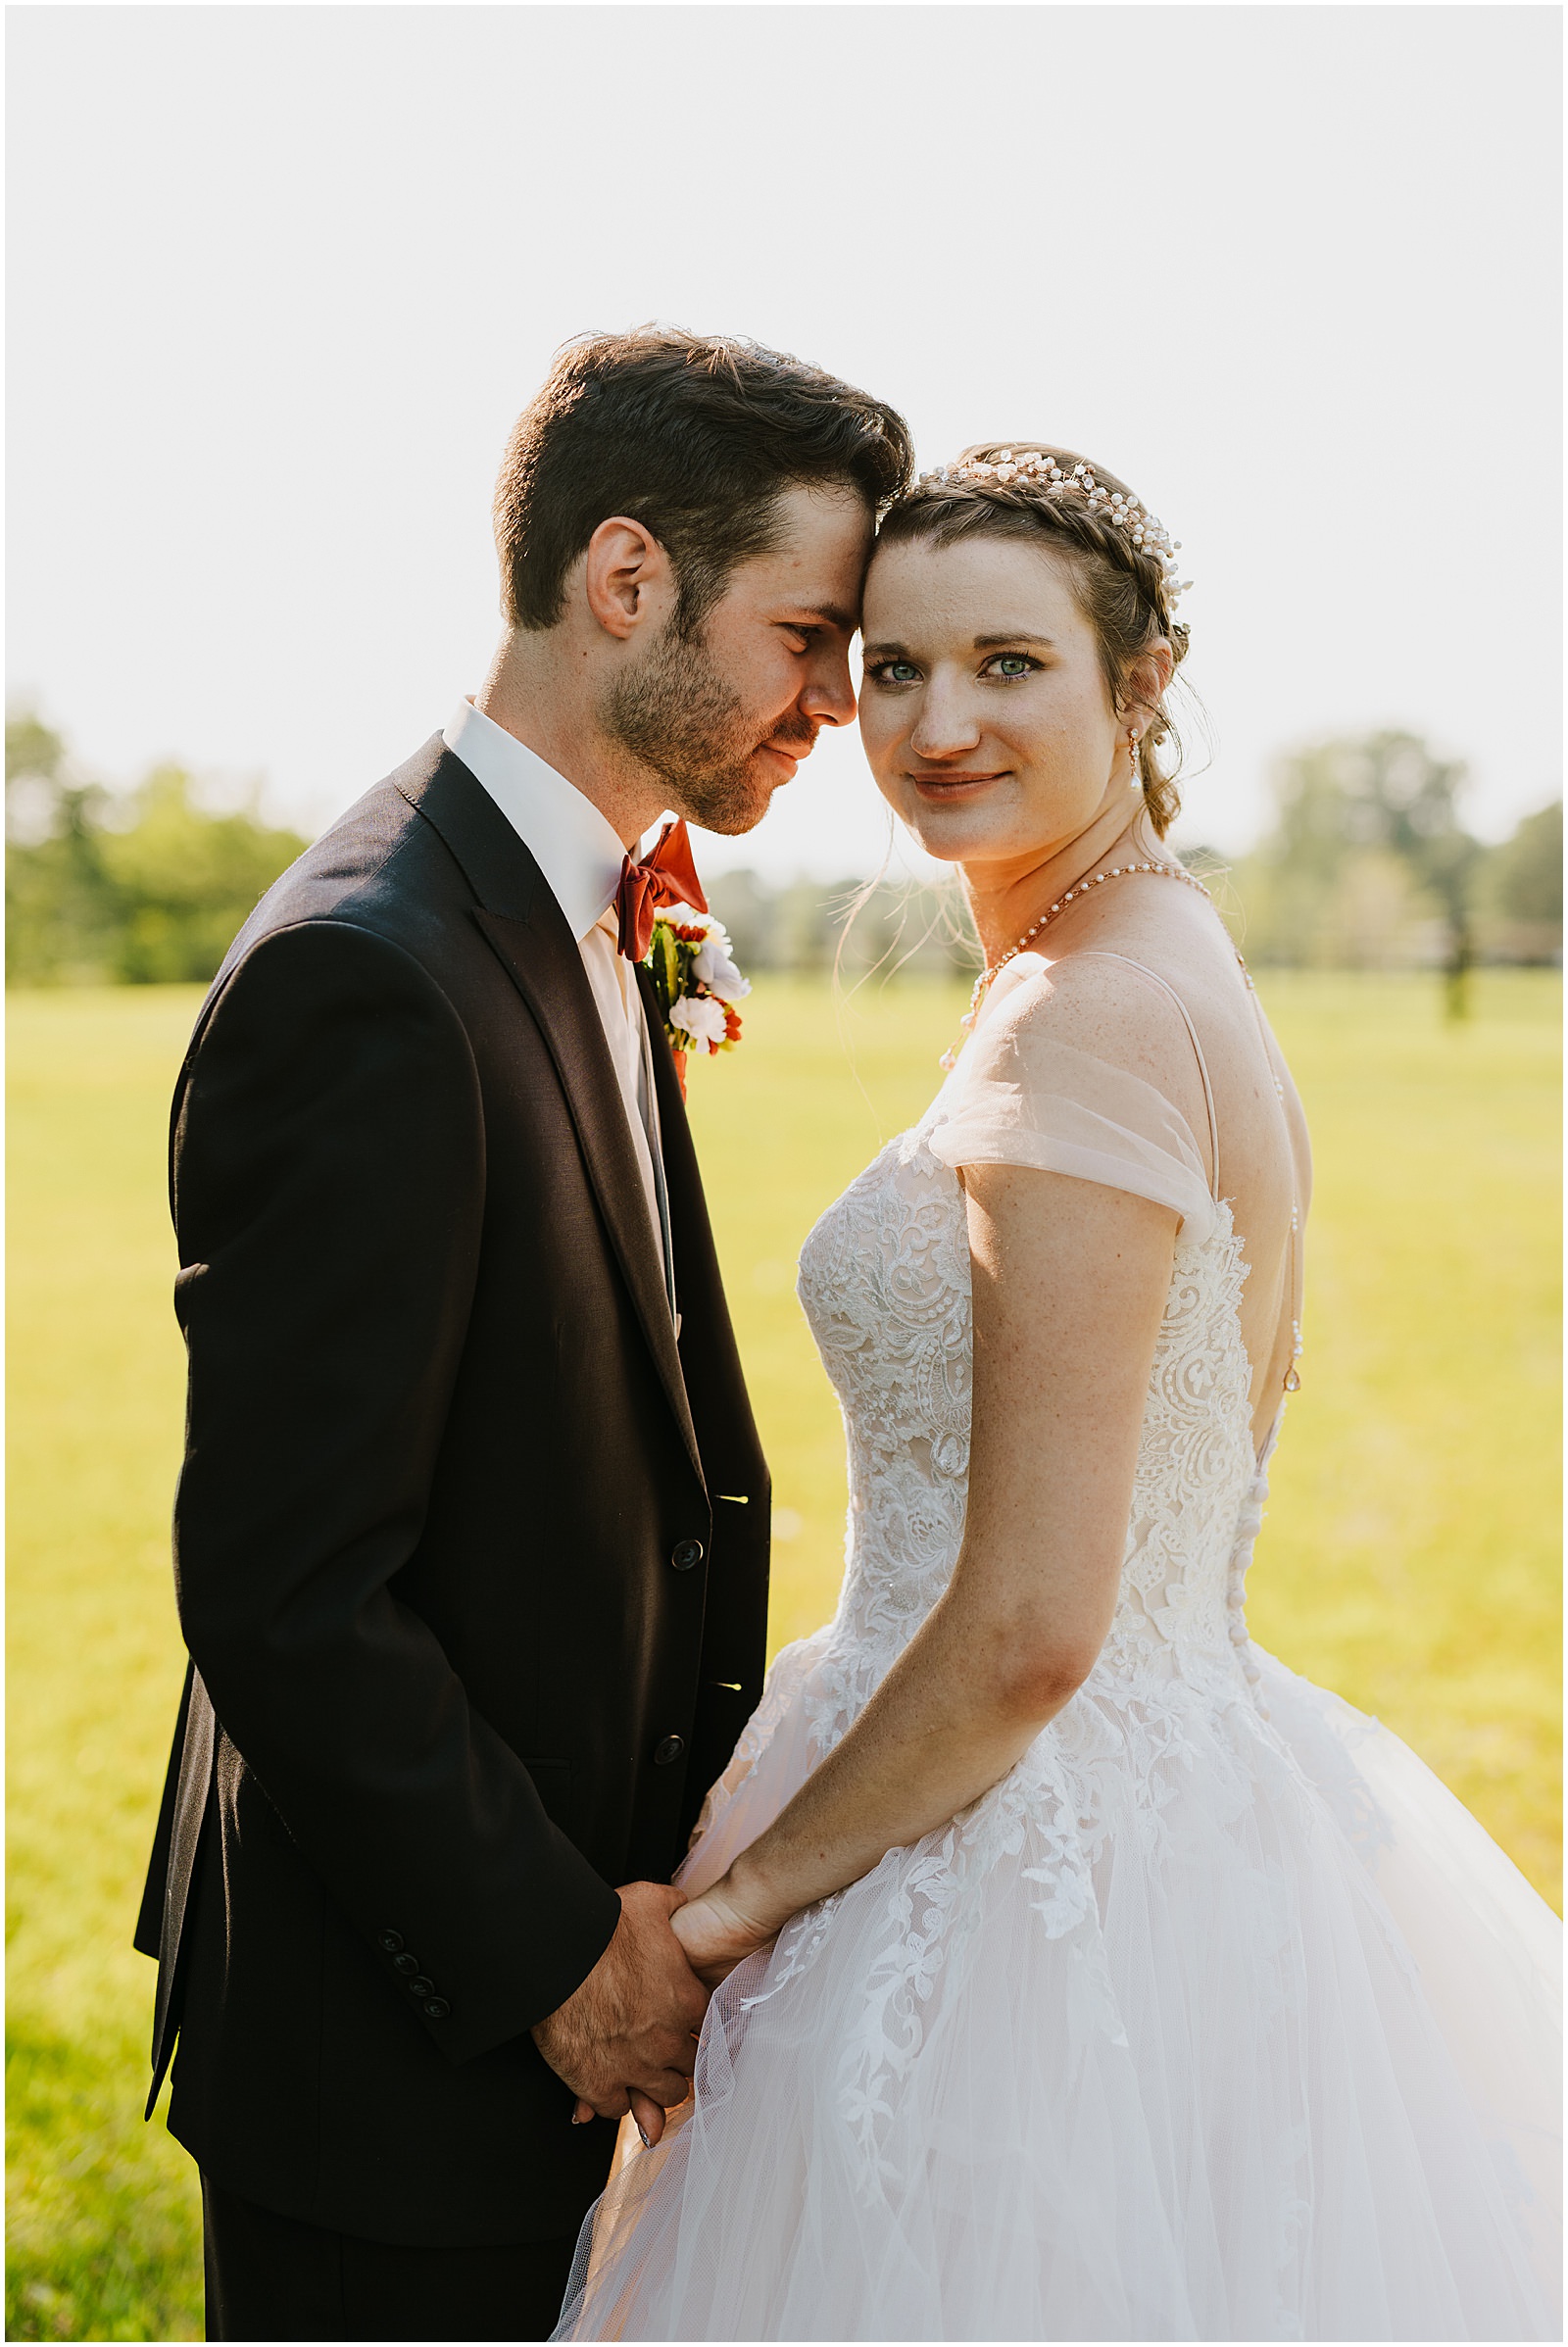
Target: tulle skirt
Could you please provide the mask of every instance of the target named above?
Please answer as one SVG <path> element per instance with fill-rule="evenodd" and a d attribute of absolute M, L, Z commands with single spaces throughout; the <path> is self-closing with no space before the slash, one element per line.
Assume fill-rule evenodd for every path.
<path fill-rule="evenodd" d="M 1559 2337 L 1560 1926 L 1484 1831 L 1396 1737 L 1255 1650 L 1268 1711 L 1174 1686 L 1152 1704 L 1091 1682 L 1007 1780 L 966 1814 L 795 1921 L 714 1996 L 701 2041 L 695 2094 L 652 2152 L 625 2135 L 612 2184 L 587 2222 L 558 2337 L 629 2339 L 1516 2340 Z M 699 1889 L 773 1818 L 817 1759 L 827 1631 L 786 1653 L 682 1879 Z"/>

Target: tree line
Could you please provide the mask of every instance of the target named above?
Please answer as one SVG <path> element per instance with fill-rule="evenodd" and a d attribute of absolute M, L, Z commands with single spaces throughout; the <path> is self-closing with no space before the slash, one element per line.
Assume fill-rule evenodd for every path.
<path fill-rule="evenodd" d="M 175 764 L 159 765 L 128 795 L 115 795 L 75 769 L 61 736 L 28 711 L 6 720 L 7 913 L 6 961 L 8 983 L 33 985 L 206 981 L 214 975 L 232 937 L 267 888 L 308 845 L 301 835 L 264 823 L 254 802 L 223 811 L 204 805 L 191 774 Z"/>
<path fill-rule="evenodd" d="M 1562 938 L 1562 802 L 1531 813 L 1501 845 L 1484 846 L 1458 820 L 1464 767 L 1438 758 L 1416 734 L 1393 730 L 1309 746 L 1283 759 L 1273 779 L 1275 824 L 1255 849 L 1233 864 L 1206 848 L 1185 850 L 1187 863 L 1205 877 L 1250 961 L 1264 965 L 1441 969 L 1454 1010 L 1462 1010 L 1467 973 L 1476 960 L 1560 962 Z M 183 767 L 161 764 L 130 794 L 115 794 L 76 769 L 61 735 L 25 709 L 6 722 L 7 977 L 18 985 L 207 981 L 260 895 L 307 845 L 302 836 L 264 822 L 254 794 L 240 804 L 215 807 Z M 743 868 L 717 875 L 709 892 L 744 968 L 929 975 L 973 971 L 979 957 L 958 891 L 802 879 L 779 887 Z"/>
<path fill-rule="evenodd" d="M 1272 831 L 1227 872 L 1221 885 L 1226 915 L 1251 962 L 1363 968 L 1436 966 L 1443 971 L 1454 1009 L 1461 1008 L 1466 976 L 1475 961 L 1561 962 L 1563 900 L 1563 822 L 1561 798 L 1524 818 L 1505 842 L 1487 847 L 1466 831 L 1457 811 L 1467 772 L 1460 762 L 1441 758 L 1413 732 L 1389 730 L 1308 746 L 1283 760 L 1274 778 L 1275 822 Z"/>

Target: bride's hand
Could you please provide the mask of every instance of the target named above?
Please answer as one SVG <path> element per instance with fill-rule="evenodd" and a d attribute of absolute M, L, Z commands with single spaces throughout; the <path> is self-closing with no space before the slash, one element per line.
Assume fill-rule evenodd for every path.
<path fill-rule="evenodd" d="M 714 1988 L 744 1959 L 768 1943 L 776 1934 L 777 1925 L 763 1924 L 747 1912 L 729 1888 L 726 1877 L 676 1910 L 670 1924 L 695 1974 L 708 1985 Z"/>
<path fill-rule="evenodd" d="M 694 1972 L 709 1987 L 715 1987 L 740 1962 L 775 1937 L 777 1926 L 765 1926 L 747 1914 L 723 1880 L 673 1912 L 669 1923 Z M 665 2113 L 645 2095 L 630 2093 L 632 2115 L 646 2147 L 659 2143 L 664 2130 Z M 595 2116 L 591 2105 L 578 2101 L 574 2124 L 585 2124 Z"/>

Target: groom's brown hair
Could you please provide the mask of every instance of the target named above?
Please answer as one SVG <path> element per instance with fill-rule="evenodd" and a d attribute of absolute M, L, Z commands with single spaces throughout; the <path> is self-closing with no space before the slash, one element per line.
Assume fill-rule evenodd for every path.
<path fill-rule="evenodd" d="M 565 576 L 601 522 L 617 513 L 644 523 L 667 553 L 679 583 L 678 625 L 689 634 L 699 627 L 736 564 L 769 549 L 781 493 L 791 485 L 843 484 L 857 490 L 874 515 L 909 482 L 912 453 L 908 427 L 896 410 L 810 365 L 742 338 L 698 336 L 675 328 L 649 326 L 621 334 L 586 336 L 565 346 L 512 433 L 497 485 L 494 513 L 506 616 L 512 625 L 547 629 L 563 616 Z"/>

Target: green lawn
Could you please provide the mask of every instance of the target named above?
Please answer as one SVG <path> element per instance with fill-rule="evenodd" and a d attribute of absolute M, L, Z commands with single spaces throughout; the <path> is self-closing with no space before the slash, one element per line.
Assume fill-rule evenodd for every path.
<path fill-rule="evenodd" d="M 199 2220 L 189 2164 L 159 2127 L 140 2125 L 153 1971 L 127 1944 L 182 1666 L 167 1568 L 167 1518 L 180 1437 L 182 1360 L 168 1296 L 172 1268 L 163 1167 L 168 1094 L 198 995 L 191 989 L 15 996 L 11 1005 L 10 2119 L 12 2131 L 10 2337 L 162 2339 L 201 2336 Z M 1271 976 L 1262 991 L 1306 1098 L 1318 1157 L 1305 1357 L 1252 1580 L 1252 1624 L 1265 1644 L 1388 1721 L 1437 1767 L 1548 1895 L 1557 1897 L 1557 1060 L 1560 985 L 1544 973 L 1484 975 L 1472 1024 L 1446 1030 L 1430 982 Z M 793 1296 L 793 1257 L 815 1212 L 930 1096 L 962 994 L 913 984 L 838 1007 L 823 985 L 776 980 L 758 987 L 740 1051 L 693 1069 L 693 1105 L 742 1345 L 776 1481 L 774 1643 L 805 1633 L 831 1611 L 838 1576 L 844 1498 L 839 1422 Z"/>

